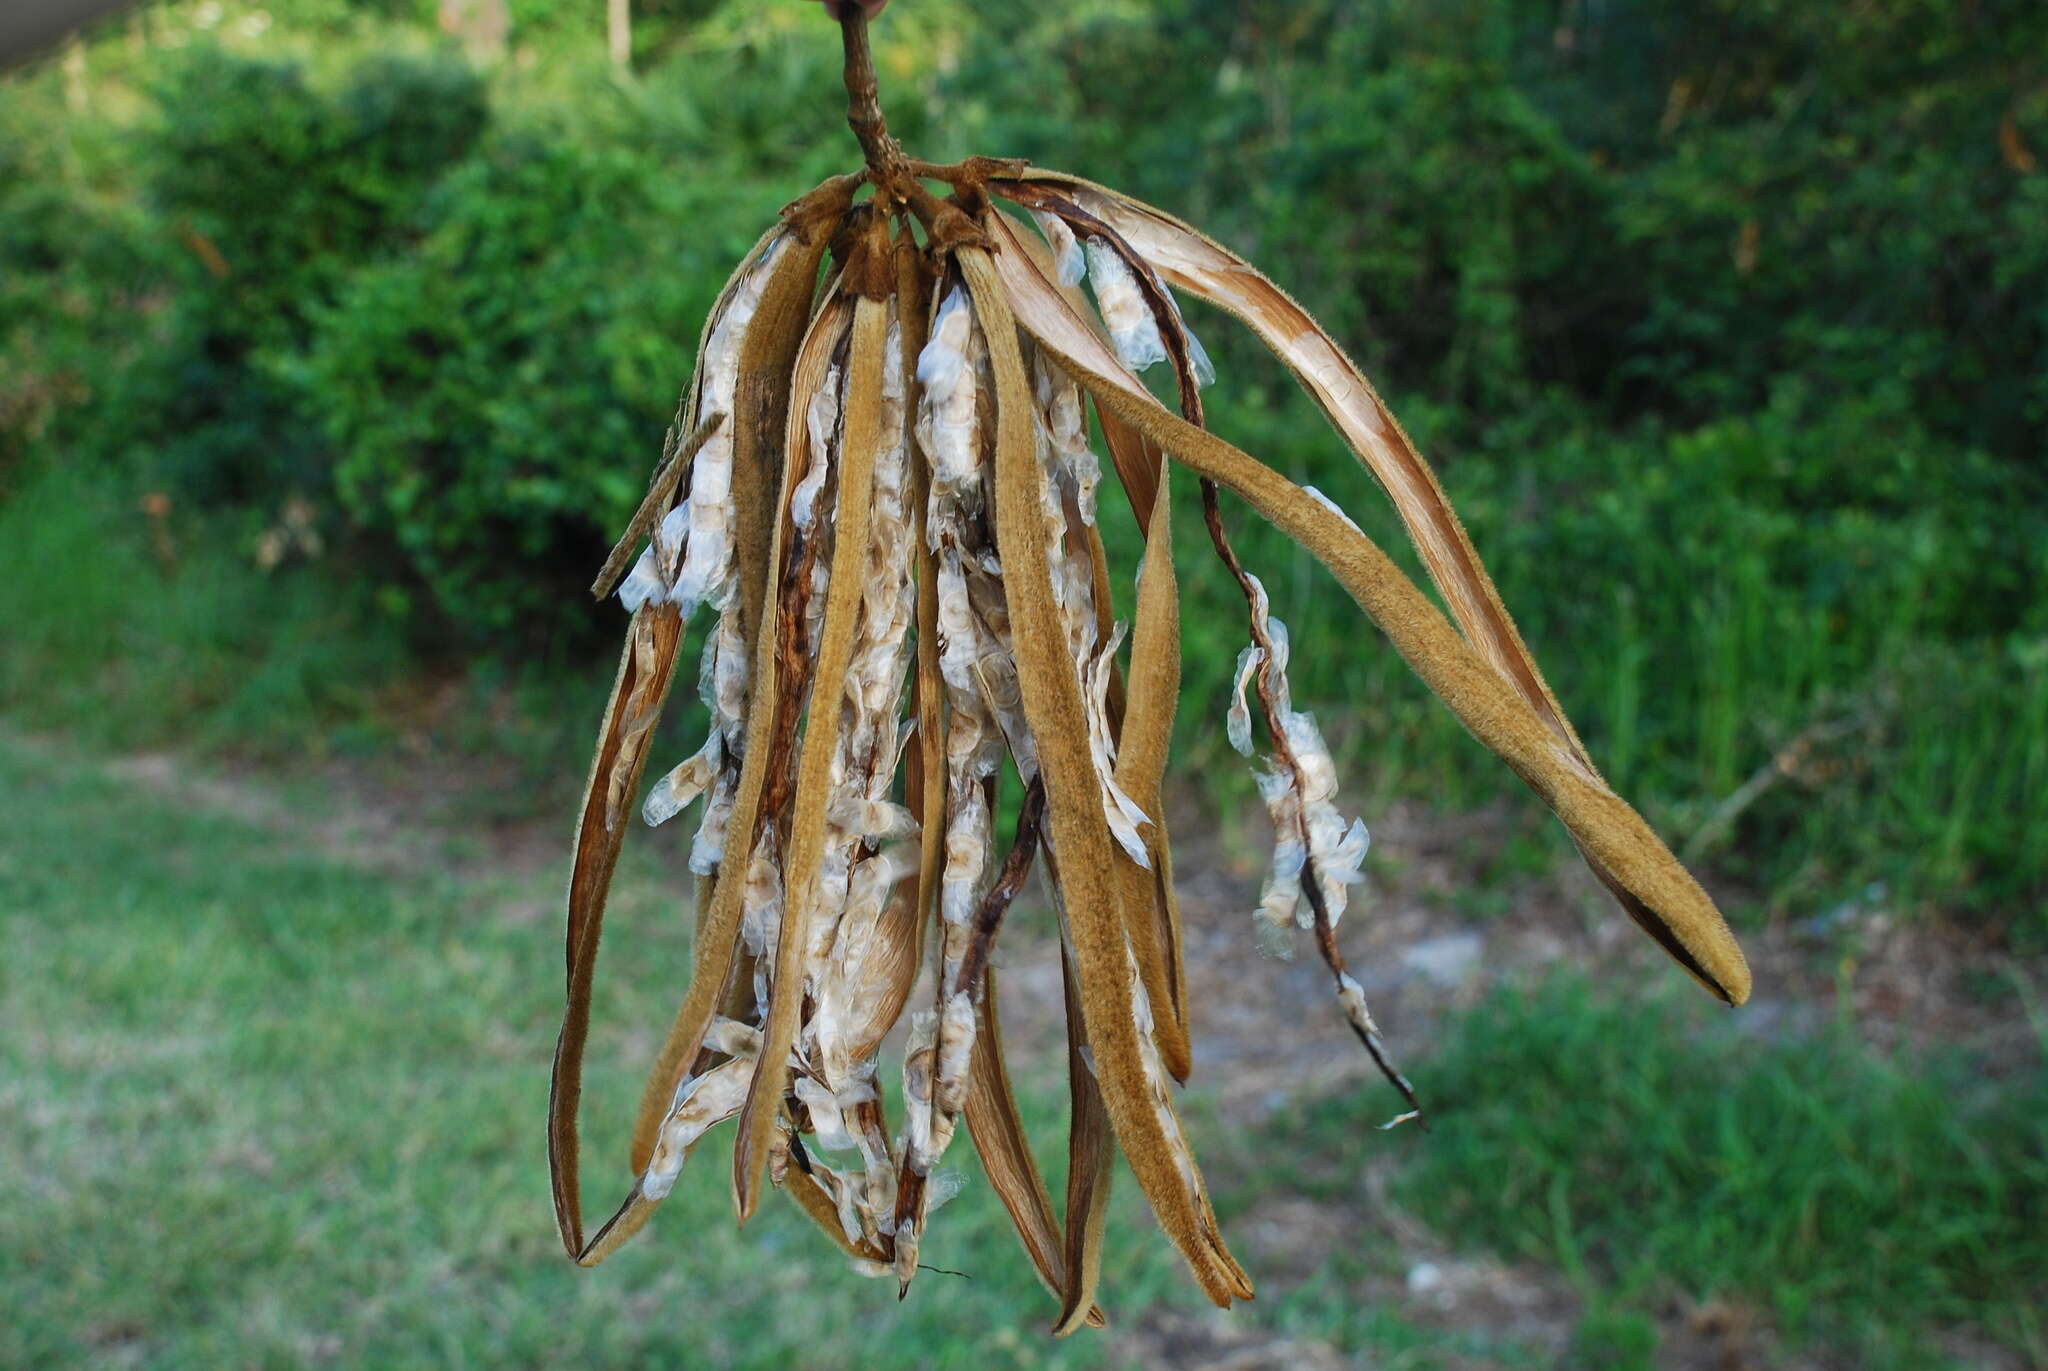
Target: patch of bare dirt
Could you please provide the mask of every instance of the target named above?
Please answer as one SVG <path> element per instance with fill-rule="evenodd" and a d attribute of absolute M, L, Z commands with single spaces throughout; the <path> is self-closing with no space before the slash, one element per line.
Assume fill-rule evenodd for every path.
<path fill-rule="evenodd" d="M 568 821 L 560 815 L 535 813 L 531 804 L 507 806 L 502 798 L 511 790 L 531 791 L 512 768 L 424 750 L 408 760 L 328 758 L 306 762 L 283 784 L 273 770 L 232 761 L 201 763 L 172 752 L 141 753 L 105 761 L 102 768 L 116 780 L 186 808 L 212 812 L 307 845 L 324 856 L 347 865 L 394 873 L 434 869 L 524 875 L 566 862 Z M 563 808 L 575 800 L 565 788 Z"/>
<path fill-rule="evenodd" d="M 1355 1364 L 1328 1343 L 1275 1336 L 1221 1310 L 1205 1315 L 1165 1313 L 1139 1321 L 1133 1328 L 1112 1334 L 1117 1348 L 1115 1364 L 1147 1368 L 1172 1368 L 1176 1371 L 1346 1371 Z"/>

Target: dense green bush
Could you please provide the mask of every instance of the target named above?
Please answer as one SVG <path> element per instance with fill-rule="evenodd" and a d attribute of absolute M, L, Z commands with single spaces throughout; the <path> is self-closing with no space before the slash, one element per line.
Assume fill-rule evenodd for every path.
<path fill-rule="evenodd" d="M 335 297 L 352 274 L 413 235 L 419 202 L 439 172 L 465 154 L 487 120 L 483 88 L 475 74 L 449 62 L 379 57 L 366 62 L 338 92 L 314 89 L 294 64 L 252 60 L 202 46 L 173 68 L 158 89 L 160 116 L 138 139 L 148 201 L 164 233 L 187 246 L 169 283 L 173 301 L 161 343 L 138 358 L 113 402 L 138 421 L 133 437 L 171 486 L 205 505 L 271 509 L 290 492 L 326 496 L 332 457 L 292 363 L 312 340 L 314 314 Z"/>
<path fill-rule="evenodd" d="M 688 198 L 629 158 L 586 154 L 528 139 L 510 139 L 447 177 L 424 210 L 422 240 L 403 257 L 359 271 L 333 306 L 324 311 L 302 375 L 326 434 L 340 455 L 335 470 L 338 496 L 359 528 L 402 549 L 407 567 L 451 615 L 493 631 L 548 622 L 579 597 L 615 529 L 637 501 L 691 344 L 683 322 L 702 315 L 717 288 L 716 267 L 682 244 L 662 256 L 691 263 L 687 270 L 650 270 L 662 224 L 688 221 Z"/>
<path fill-rule="evenodd" d="M 2018 0 L 1959 7 L 1948 0 L 1895 0 L 1851 8 L 1707 0 L 1561 7 L 1546 0 L 1461 0 L 1429 5 L 1171 1 L 1142 9 L 1043 6 L 990 19 L 1006 41 L 979 44 L 941 89 L 960 115 L 955 139 L 1087 172 L 1184 211 L 1302 286 L 1329 322 L 1408 388 L 1487 409 L 1525 396 L 1519 385 L 1561 383 L 1608 410 L 1696 421 L 1764 403 L 1785 372 L 1842 395 L 1900 380 L 1935 430 L 2032 468 L 2039 424 L 2048 416 L 2048 379 L 2032 361 L 2048 343 L 2048 187 L 2048 9 Z"/>
<path fill-rule="evenodd" d="M 725 72 L 654 81 L 639 94 L 584 89 L 572 110 L 492 126 L 481 77 L 453 60 L 373 55 L 325 85 L 291 62 L 257 61 L 203 45 L 172 64 L 155 88 L 157 113 L 132 140 L 139 188 L 130 234 L 155 241 L 151 285 L 163 301 L 132 364 L 92 378 L 122 428 L 78 433 L 75 446 L 126 461 L 200 509 L 247 512 L 252 536 L 295 494 L 337 512 L 361 564 L 378 566 L 385 604 L 415 621 L 472 625 L 468 646 L 517 624 L 522 644 L 549 640 L 636 495 L 689 362 L 697 327 L 724 276 L 795 186 L 826 173 L 816 149 L 833 138 L 833 102 L 792 137 L 784 93 L 818 90 L 825 71 L 813 53 L 770 43 L 739 97 L 724 88 Z M 65 307 L 58 282 L 117 279 L 104 260 L 75 244 L 84 206 L 46 175 L 27 177 L 0 217 L 0 244 L 30 272 L 19 309 L 49 316 Z M 78 390 L 53 362 L 9 390 L 0 409 L 1 460 Z"/>
<path fill-rule="evenodd" d="M 47 116 L 40 102 L 0 99 L 0 499 L 16 488 L 30 450 L 56 450 L 83 440 L 95 453 L 116 450 L 122 430 L 106 399 L 124 365 L 150 339 L 152 318 L 161 313 L 161 284 L 165 255 L 146 215 L 130 200 L 98 184 L 87 169 L 67 178 L 65 166 L 96 159 L 110 140 L 87 128 L 61 147 L 34 135 Z"/>
<path fill-rule="evenodd" d="M 416 237 L 381 261 L 362 267 L 317 318 L 298 378 L 334 451 L 337 494 L 358 532 L 398 551 L 391 590 L 417 585 L 437 612 L 500 644 L 509 628 L 524 645 L 586 632 L 599 620 L 573 610 L 606 548 L 640 496 L 692 360 L 702 322 L 726 277 L 786 200 L 839 166 L 829 91 L 821 114 L 804 124 L 790 106 L 801 91 L 813 98 L 832 73 L 811 54 L 770 45 L 736 88 L 726 73 L 684 72 L 503 127 L 442 178 L 416 209 Z"/>

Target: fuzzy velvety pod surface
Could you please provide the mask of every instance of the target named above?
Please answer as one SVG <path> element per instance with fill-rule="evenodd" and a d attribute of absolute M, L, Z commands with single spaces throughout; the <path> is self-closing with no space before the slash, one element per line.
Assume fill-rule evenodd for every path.
<path fill-rule="evenodd" d="M 944 1226 L 933 1222 L 959 1181 L 944 1165 L 962 1123 L 1055 1305 L 1057 1332 L 1101 1323 L 1103 1210 L 1118 1150 L 1198 1285 L 1220 1306 L 1252 1295 L 1252 1282 L 1228 1251 L 1174 1100 L 1190 1071 L 1190 1008 L 1162 797 L 1179 677 L 1178 593 L 1168 523 L 1174 465 L 1201 483 L 1210 540 L 1245 595 L 1247 636 L 1226 733 L 1253 762 L 1274 830 L 1273 862 L 1244 932 L 1244 955 L 1289 955 L 1304 932 L 1325 965 L 1340 1014 L 1418 1113 L 1341 951 L 1341 925 L 1370 842 L 1314 719 L 1291 698 L 1286 621 L 1228 539 L 1225 491 L 1286 532 L 1329 569 L 1448 708 L 1549 803 L 1621 905 L 1694 976 L 1730 1003 L 1748 995 L 1748 968 L 1707 896 L 1595 769 L 1430 471 L 1361 374 L 1303 310 L 1240 258 L 1162 213 L 1074 177 L 984 159 L 941 168 L 906 161 L 872 109 L 872 74 L 850 58 L 848 84 L 868 167 L 795 201 L 742 263 L 714 309 L 668 451 L 603 577 L 634 612 L 578 825 L 567 943 L 568 999 L 551 1097 L 549 1136 L 558 1223 L 571 1256 L 596 1263 L 648 1221 L 701 1144 L 731 1121 L 733 1202 L 744 1220 L 769 1188 L 784 1189 L 858 1270 L 909 1287 Z M 635 813 L 683 842 L 697 878 L 692 976 L 643 1094 L 624 1201 L 594 1234 L 582 1220 L 576 1114 L 605 891 Z M 1335 505 L 1207 431 L 1200 396 L 1215 376 L 1174 292 L 1224 306 L 1285 360 L 1393 501 L 1452 612 L 1442 614 Z M 994 970 L 1009 908 L 1037 873 L 1056 914 L 1066 993 L 1071 1114 L 1064 1204 L 1040 1175 L 1003 1052 Z M 712 724 L 704 744 L 639 794 L 689 615 L 714 614 L 698 676 Z M 1127 507 L 1148 543 L 1141 568 L 1111 566 L 1098 520 Z M 1179 399 L 1169 409 L 1137 375 L 1163 362 Z M 1112 586 L 1135 578 L 1134 623 L 1116 621 Z M 884 1072 L 900 1082 L 900 1118 L 888 1117 Z M 885 1063 L 883 1044 L 904 1024 L 901 1058 Z M 1123 484 L 1129 503 L 1099 499 L 1106 478 Z"/>

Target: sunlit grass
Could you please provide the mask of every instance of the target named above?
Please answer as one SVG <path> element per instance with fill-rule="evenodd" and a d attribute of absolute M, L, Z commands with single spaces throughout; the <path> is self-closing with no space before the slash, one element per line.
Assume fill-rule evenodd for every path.
<path fill-rule="evenodd" d="M 159 559 L 141 501 L 150 488 L 118 473 L 57 464 L 41 469 L 0 504 L 0 704 L 21 724 L 64 729 L 74 736 L 107 745 L 234 744 L 254 750 L 299 751 L 340 720 L 362 719 L 408 659 L 402 638 L 339 569 L 290 566 L 268 574 L 254 566 L 247 538 L 173 508 L 167 522 L 168 560 Z"/>
<path fill-rule="evenodd" d="M 1934 1364 L 1928 1328 L 1961 1325 L 2041 1356 L 2048 1348 L 2038 1310 L 2048 1263 L 2048 1148 L 2039 1125 L 2048 1104 L 2048 1072 L 2038 1054 L 2013 1076 L 1987 1078 L 1977 1064 L 1952 1058 L 1878 1058 L 1845 1033 L 1775 1040 L 1746 1036 L 1740 1016 L 1712 1024 L 1688 1002 L 1601 997 L 1569 977 L 1526 991 L 1502 992 L 1455 1021 L 1444 1047 L 1419 1070 L 1440 1105 L 1435 1132 L 1397 1188 L 1400 1199 L 1440 1229 L 1564 1271 L 1593 1303 L 1597 1337 L 1618 1346 L 1656 1334 L 1650 1317 L 1671 1294 L 1739 1299 L 1770 1311 L 1793 1339 L 1855 1349 L 1859 1366 L 1908 1368 Z M 1357 1107 L 1335 1101 L 1306 1112 L 1303 1126 L 1314 1140 L 1360 1126 Z"/>

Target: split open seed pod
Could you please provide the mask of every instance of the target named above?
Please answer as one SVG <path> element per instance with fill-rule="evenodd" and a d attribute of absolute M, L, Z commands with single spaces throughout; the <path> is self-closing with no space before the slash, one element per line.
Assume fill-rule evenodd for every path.
<path fill-rule="evenodd" d="M 1161 791 L 1179 688 L 1178 596 L 1168 520 L 1176 467 L 1200 482 L 1210 540 L 1244 594 L 1247 632 L 1226 733 L 1255 763 L 1274 830 L 1273 860 L 1245 941 L 1275 951 L 1310 933 L 1345 1020 L 1418 1113 L 1341 954 L 1337 932 L 1368 844 L 1365 826 L 1341 807 L 1335 765 L 1316 723 L 1291 700 L 1288 629 L 1227 538 L 1221 492 L 1237 497 L 1320 560 L 1443 703 L 1552 808 L 1623 909 L 1716 996 L 1740 1004 L 1750 987 L 1744 959 L 1708 896 L 1599 774 L 1529 652 L 1436 479 L 1362 375 L 1306 312 L 1244 260 L 1162 212 L 1075 177 L 990 158 L 941 167 L 909 161 L 881 124 L 863 25 L 845 18 L 852 122 L 867 164 L 793 202 L 740 264 L 712 310 L 675 429 L 643 503 L 595 586 L 633 614 L 579 819 L 568 906 L 567 1007 L 555 1061 L 548 1132 L 557 1219 L 569 1254 L 594 1265 L 645 1224 L 706 1136 L 732 1122 L 731 1192 L 744 1221 L 769 1185 L 784 1190 L 861 1269 L 910 1287 L 933 1215 L 955 1187 L 941 1166 L 962 1120 L 1066 1331 L 1103 1320 L 1096 1298 L 1110 1165 L 1120 1149 L 1166 1234 L 1219 1306 L 1252 1296 L 1252 1284 L 1226 1248 L 1174 1101 L 1190 1070 L 1189 1003 Z M 592 1231 L 581 1210 L 577 1118 L 592 982 L 607 891 L 627 828 L 638 820 L 675 831 L 694 807 L 695 934 L 691 980 L 642 1097 L 623 1202 Z M 1286 362 L 1392 500 L 1451 614 L 1447 618 L 1337 506 L 1208 431 L 1200 399 L 1212 367 L 1183 319 L 1176 292 L 1222 306 Z M 1037 865 L 1056 912 L 1065 975 L 1072 1111 L 1066 1196 L 1057 1208 L 1035 1163 L 1002 1049 L 993 956 L 1009 907 Z M 644 779 L 689 617 L 713 614 L 698 677 L 712 726 L 700 750 Z M 1146 541 L 1131 623 L 1116 622 L 1100 520 L 1104 479 L 1119 482 Z M 897 1121 L 885 1109 L 883 1039 L 907 1017 Z M 1137 376 L 1159 362 L 1170 368 L 1178 404 L 1163 405 Z M 1002 815 L 1006 771 L 1024 798 Z"/>

